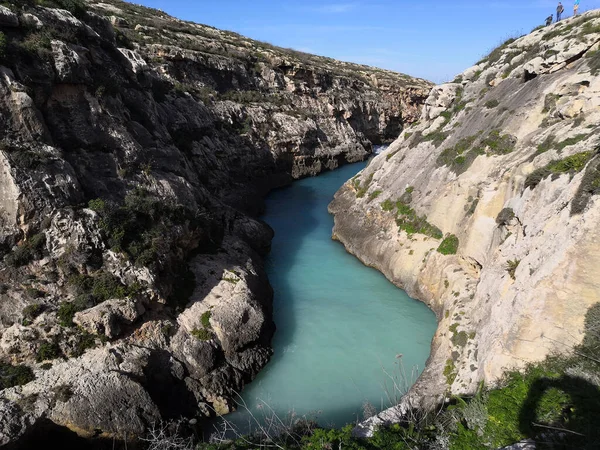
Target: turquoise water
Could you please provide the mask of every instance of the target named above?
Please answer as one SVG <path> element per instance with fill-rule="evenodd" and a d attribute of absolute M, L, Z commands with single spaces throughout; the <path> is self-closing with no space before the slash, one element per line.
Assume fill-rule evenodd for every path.
<path fill-rule="evenodd" d="M 258 417 L 272 409 L 284 418 L 292 410 L 298 415 L 308 415 L 324 425 L 342 426 L 363 417 L 363 403 L 367 401 L 378 409 L 389 406 L 394 382 L 402 378 L 402 371 L 412 383 L 424 366 L 430 352 L 430 345 L 436 326 L 436 316 L 423 304 L 410 298 L 378 272 L 361 264 L 356 258 L 348 254 L 341 244 L 331 239 L 333 220 L 326 208 L 341 185 L 364 167 L 365 162 L 346 166 L 332 172 L 295 182 L 292 186 L 272 192 L 267 199 L 267 210 L 263 218 L 275 231 L 271 252 L 267 260 L 267 271 L 274 290 L 274 318 L 277 328 L 273 343 L 274 357 L 253 382 L 244 389 L 243 401 Z M 242 409 L 227 418 L 239 424 L 247 422 L 249 414 Z"/>

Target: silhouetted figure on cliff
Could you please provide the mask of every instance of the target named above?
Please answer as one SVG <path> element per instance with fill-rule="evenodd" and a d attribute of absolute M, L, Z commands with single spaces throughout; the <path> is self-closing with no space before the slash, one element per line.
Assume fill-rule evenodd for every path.
<path fill-rule="evenodd" d="M 553 14 L 549 15 L 546 19 L 545 25 L 548 26 L 552 23 L 553 19 Z"/>

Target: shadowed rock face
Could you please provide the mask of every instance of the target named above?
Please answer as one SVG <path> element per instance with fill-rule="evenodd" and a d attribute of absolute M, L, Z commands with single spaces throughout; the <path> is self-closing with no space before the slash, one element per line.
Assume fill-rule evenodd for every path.
<path fill-rule="evenodd" d="M 429 305 L 438 315 L 439 324 L 428 365 L 406 401 L 427 406 L 437 403 L 446 394 L 472 394 L 481 380 L 492 384 L 507 369 L 542 360 L 549 354 L 567 352 L 582 341 L 586 311 L 600 299 L 600 284 L 593 268 L 600 264 L 599 228 L 600 214 L 598 165 L 600 146 L 600 13 L 593 11 L 508 42 L 453 81 L 434 88 L 425 103 L 420 125 L 409 128 L 352 181 L 339 191 L 329 209 L 335 214 L 334 236 L 365 263 L 381 270 L 389 279 Z M 402 406 L 368 422 L 366 430 L 379 421 L 398 420 Z M 379 191 L 378 202 L 369 202 L 369 193 Z M 459 242 L 455 252 L 451 244 Z"/>
<path fill-rule="evenodd" d="M 261 211 L 262 197 L 270 188 L 368 157 L 373 144 L 389 141 L 418 117 L 430 83 L 399 74 L 281 49 L 209 27 L 179 21 L 158 11 L 110 0 L 69 11 L 31 6 L 26 1 L 0 8 L 0 28 L 7 42 L 0 68 L 0 325 L 0 358 L 4 389 L 0 393 L 0 445 L 14 441 L 37 423 L 40 427 L 65 426 L 81 435 L 111 438 L 142 434 L 153 423 L 167 419 L 203 417 L 230 412 L 234 397 L 269 360 L 274 326 L 271 312 L 272 292 L 262 266 L 262 257 L 269 249 L 273 231 L 250 215 Z"/>

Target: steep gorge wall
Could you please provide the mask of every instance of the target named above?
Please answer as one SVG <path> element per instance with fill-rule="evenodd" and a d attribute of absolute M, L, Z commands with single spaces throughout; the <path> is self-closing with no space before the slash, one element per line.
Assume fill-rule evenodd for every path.
<path fill-rule="evenodd" d="M 32 0 L 0 5 L 0 28 L 4 35 L 0 68 L 0 253 L 0 369 L 3 379 L 0 394 L 0 444 L 14 441 L 44 419 L 86 436 L 121 437 L 141 434 L 153 423 L 170 419 L 213 416 L 231 411 L 234 396 L 269 361 L 272 335 L 271 292 L 261 261 L 269 247 L 273 231 L 250 215 L 261 210 L 262 195 L 272 187 L 367 157 L 373 144 L 385 142 L 417 118 L 431 84 L 407 76 L 272 47 L 234 34 L 174 19 L 161 12 L 117 1 L 64 2 L 72 11 L 42 7 Z"/>
<path fill-rule="evenodd" d="M 449 394 L 473 394 L 479 382 L 494 383 L 506 370 L 542 360 L 549 354 L 569 352 L 583 337 L 585 313 L 600 300 L 600 283 L 595 273 L 600 261 L 600 203 L 597 195 L 600 191 L 600 75 L 600 14 L 596 11 L 536 31 L 500 46 L 481 62 L 458 76 L 454 82 L 435 87 L 427 100 L 420 123 L 404 131 L 391 146 L 337 193 L 329 209 L 335 216 L 334 236 L 365 263 L 378 269 L 412 296 L 425 302 L 436 312 L 439 323 L 426 369 L 401 406 L 387 411 L 365 424 L 365 430 L 382 421 L 395 421 L 408 403 L 430 407 Z"/>

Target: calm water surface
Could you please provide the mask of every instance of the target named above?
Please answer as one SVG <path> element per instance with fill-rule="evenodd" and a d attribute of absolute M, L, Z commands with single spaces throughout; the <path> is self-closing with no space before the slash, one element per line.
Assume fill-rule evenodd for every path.
<path fill-rule="evenodd" d="M 378 272 L 361 264 L 356 258 L 348 254 L 341 244 L 331 239 L 333 220 L 326 208 L 341 185 L 364 167 L 366 163 L 358 163 L 316 177 L 295 182 L 292 186 L 272 192 L 267 199 L 267 211 L 263 218 L 275 231 L 271 254 L 267 260 L 267 271 L 275 292 L 274 303 L 274 317 L 277 328 L 273 343 L 275 356 L 254 382 L 247 386 L 243 394 L 244 403 L 259 417 L 271 408 L 283 417 L 292 411 L 299 415 L 315 416 L 321 424 L 341 426 L 362 417 L 363 403 L 368 402 L 378 409 L 390 405 L 388 392 L 392 391 L 393 379 L 398 379 L 403 370 L 413 382 L 422 369 L 430 351 L 430 345 L 436 326 L 435 316 L 425 305 L 410 298 Z M 227 418 L 239 424 L 247 423 L 249 414 L 242 409 Z"/>

